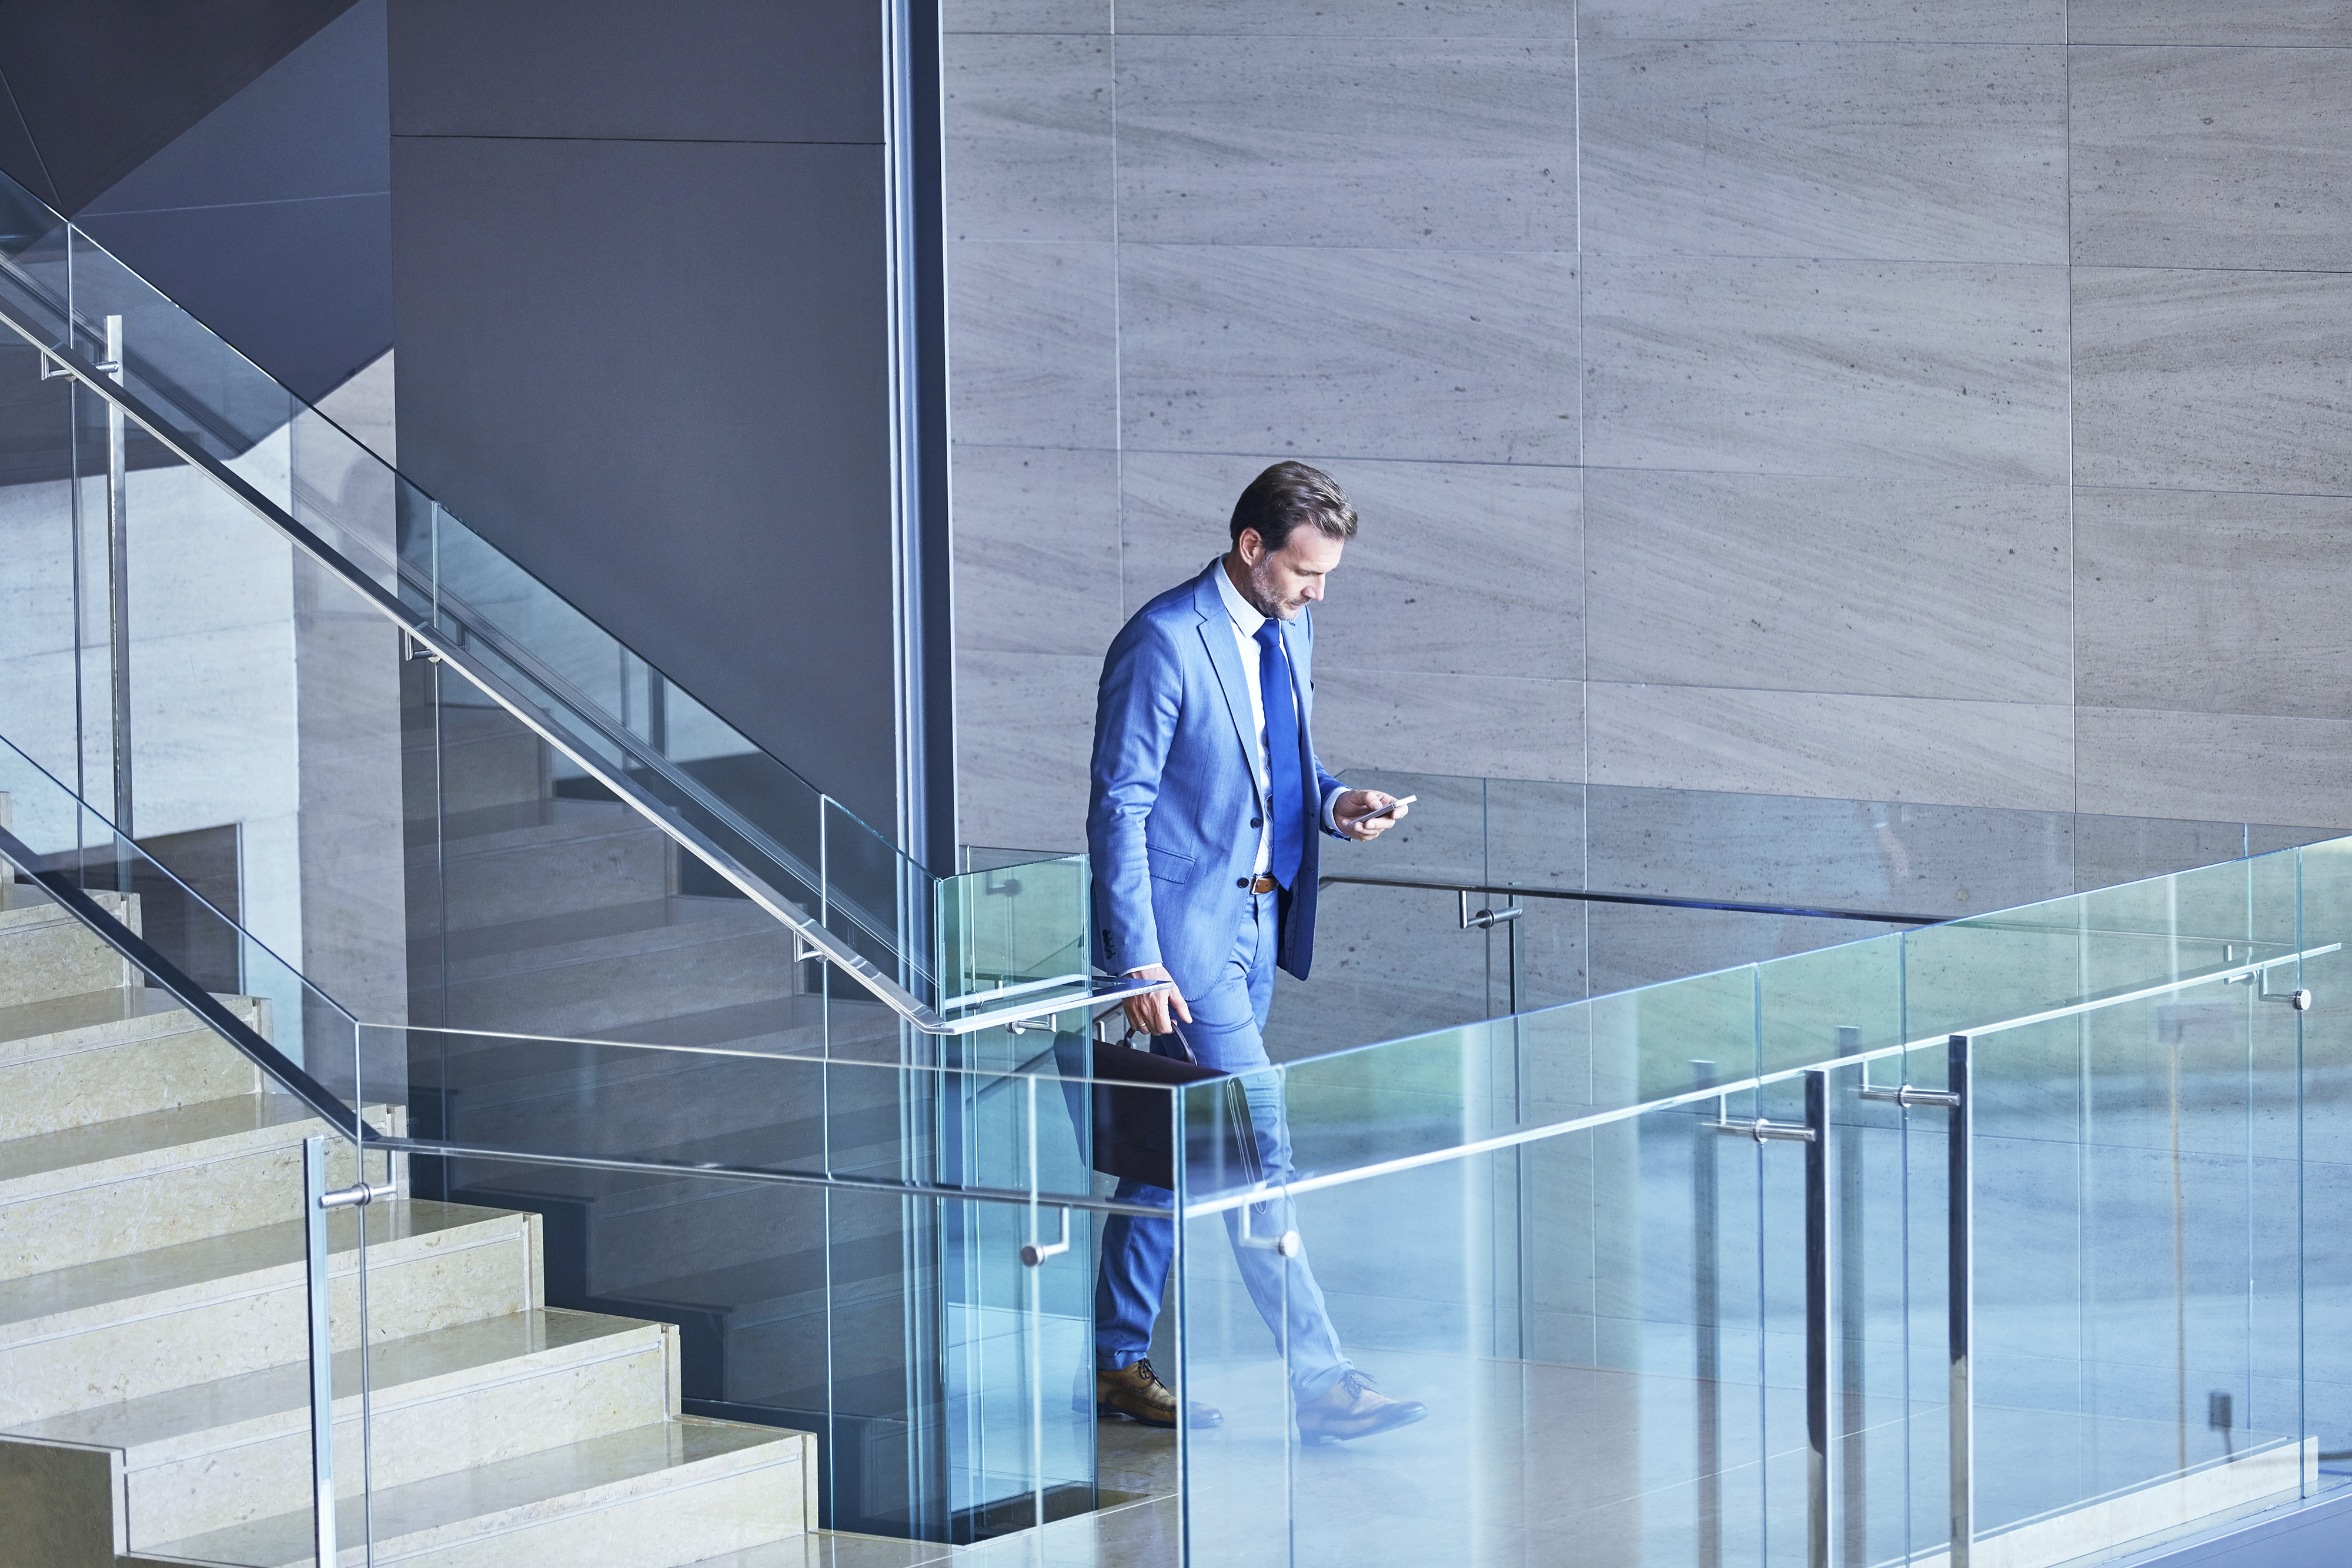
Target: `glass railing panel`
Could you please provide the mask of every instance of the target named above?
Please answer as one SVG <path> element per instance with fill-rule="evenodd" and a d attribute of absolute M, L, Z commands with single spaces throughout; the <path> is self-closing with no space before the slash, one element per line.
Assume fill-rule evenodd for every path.
<path fill-rule="evenodd" d="M 371 1059 L 404 1062 L 416 1136 L 437 1144 L 556 1158 L 614 1159 L 687 1168 L 708 1166 L 898 1189 L 924 1187 L 1083 1198 L 1092 1193 L 1096 1117 L 1089 1096 L 1109 1092 L 1089 1077 L 1080 1015 L 1070 1014 L 1060 1036 L 1046 1026 L 1020 1037 L 1032 1054 L 1007 1068 L 940 1068 L 825 1055 L 821 1039 L 772 1038 L 695 1047 L 458 1029 L 362 1025 Z M 1134 1087 L 1128 1096 L 1161 1093 Z"/>
<path fill-rule="evenodd" d="M 2336 1244 L 2335 1218 L 2352 1199 L 2352 1119 L 2342 1113 L 2352 1102 L 2352 951 L 2340 950 L 2310 958 L 2302 965 L 2298 984 L 2310 990 L 2312 1006 L 2300 1014 L 2303 1103 L 2293 1134 L 2298 1139 L 2305 1179 L 2303 1257 L 2305 1322 L 2299 1343 L 2305 1356 L 2305 1429 L 2318 1440 L 2320 1487 L 2341 1487 L 2352 1474 L 2352 1249 Z M 2338 841 L 2297 851 L 2303 947 L 2320 946 L 2352 930 L 2352 841 Z M 2290 1132 L 2273 1118 L 2263 1127 L 2264 1149 L 2282 1152 Z M 2275 992 L 2293 983 L 2282 976 L 2268 988 Z"/>
<path fill-rule="evenodd" d="M 686 829 L 833 929 L 850 947 L 924 1006 L 935 1001 L 924 873 L 874 831 L 669 684 L 660 673 L 383 465 L 351 436 L 310 410 L 115 259 L 9 186 L 11 264 L 0 277 L 0 305 L 37 342 L 62 344 L 85 363 L 114 363 L 112 343 L 121 344 L 120 376 L 171 442 L 221 464 L 348 560 L 362 580 L 392 591 L 430 633 L 551 717 L 582 755 L 551 765 L 551 782 L 593 795 L 598 772 L 648 794 Z M 159 442 L 133 423 L 126 438 L 131 468 L 174 467 Z M 730 894 L 725 874 L 699 866 L 682 877 L 696 894 Z M 842 885 L 828 892 L 821 885 L 829 852 L 841 862 Z"/>
<path fill-rule="evenodd" d="M 102 459 L 104 429 L 88 430 L 70 379 L 42 379 L 39 355 L 12 334 L 0 334 L 0 375 L 7 387 L 11 441 L 0 466 L 0 542 L 8 565 L 0 575 L 0 730 L 46 769 L 96 799 L 112 800 L 110 744 L 84 745 L 83 705 L 107 703 L 111 688 L 111 644 L 102 591 L 92 612 L 84 612 L 79 585 L 106 583 L 110 570 L 104 490 L 85 481 L 81 449 L 95 434 Z"/>
<path fill-rule="evenodd" d="M 814 1528 L 968 1545 L 1097 1507 L 1094 1411 L 1072 1400 L 1090 1363 L 1090 1219 L 1081 1212 L 1066 1229 L 1053 1207 L 758 1180 L 712 1170 L 629 1168 L 414 1154 L 415 1231 L 464 1227 L 478 1252 L 515 1266 L 446 1270 L 432 1284 L 414 1281 L 419 1249 L 397 1239 L 369 1252 L 379 1320 L 371 1337 L 373 1539 L 380 1556 L 419 1544 L 403 1505 L 430 1479 L 478 1470 L 485 1487 L 539 1465 L 583 1490 L 609 1476 L 680 1500 L 619 1527 L 659 1532 L 662 1560 L 708 1559 L 786 1541 Z M 453 1428 L 442 1405 L 415 1396 L 427 1377 L 466 1383 L 469 1418 Z M 561 1486 L 540 1507 L 553 1518 L 568 1510 Z M 1068 1245 L 1024 1263 L 1023 1248 Z"/>
<path fill-rule="evenodd" d="M 919 929 L 933 907 L 929 876 L 830 796 L 821 800 L 826 927 L 845 945 L 929 1003 L 940 999 L 940 988 L 930 970 L 931 944 Z"/>
<path fill-rule="evenodd" d="M 1712 1131 L 1712 1111 L 1670 1110 L 1222 1209 L 1189 1211 L 1181 1245 L 1184 1397 L 1221 1416 L 1184 1429 L 1189 1562 L 1276 1566 L 1434 1559 L 1472 1563 L 1548 1561 L 1566 1541 L 1596 1561 L 1680 1568 L 1801 1558 L 1806 1509 L 1802 1376 L 1787 1380 L 1786 1342 L 1801 1343 L 1801 1290 L 1792 1324 L 1786 1259 L 1802 1257 L 1801 1153 Z M 1344 1383 L 1347 1366 L 1370 1375 L 1375 1395 L 1424 1406 L 1423 1416 L 1335 1444 L 1329 1401 L 1362 1399 Z"/>
<path fill-rule="evenodd" d="M 1852 942 L 1756 966 L 1759 1071 L 1770 1074 L 1904 1045 L 1904 950 L 1898 938 Z"/>
<path fill-rule="evenodd" d="M 971 872 L 938 880 L 933 890 L 933 969 L 938 976 L 941 1007 L 982 1005 L 1016 997 L 1085 990 L 1092 972 L 1088 936 L 1090 880 L 1084 856 L 1066 856 Z"/>
<path fill-rule="evenodd" d="M 1461 898 L 1454 891 L 1331 883 L 1318 893 L 1312 977 L 1305 983 L 1278 973 L 1265 1040 L 1270 1056 L 1282 1061 L 1348 1050 L 1365 1043 L 1513 1012 L 1509 953 L 1512 933 L 1463 928 Z M 1417 819 L 1373 845 L 1361 847 L 1367 859 Z M 1491 901 L 1474 897 L 1468 907 L 1475 912 Z"/>
<path fill-rule="evenodd" d="M 69 295 L 78 346 L 93 361 L 110 360 L 108 321 L 119 317 L 122 385 L 154 405 L 173 412 L 175 431 L 217 458 L 236 460 L 286 427 L 299 404 L 286 389 L 141 277 L 76 229 L 68 245 Z M 287 499 L 281 476 L 275 486 L 254 479 L 281 507 Z"/>
<path fill-rule="evenodd" d="M 2192 1523 L 2198 1517 L 2299 1494 L 2313 1462 L 2304 1442 L 2298 1342 L 2301 1184 L 2292 1138 L 2296 1018 L 2290 1008 L 2263 1004 L 2253 988 L 2212 983 L 2003 1033 L 1971 1045 L 1976 1228 L 1975 1300 L 1979 1533 L 2079 1531 L 2098 1503 L 2112 1543 Z"/>
<path fill-rule="evenodd" d="M 238 923 L 236 906 L 216 901 L 236 890 L 207 855 L 176 856 L 184 869 L 210 869 L 215 876 L 185 878 L 131 841 L 13 746 L 0 738 L 0 797 L 7 800 L 5 828 L 30 863 L 0 867 L 8 905 L 56 901 L 57 894 L 34 879 L 44 876 L 88 896 L 103 916 L 126 927 L 199 995 L 221 998 L 234 1017 L 283 1060 L 262 1060 L 263 1070 L 299 1069 L 328 1113 L 357 1106 L 379 1127 L 402 1125 L 400 1107 L 365 1095 L 361 1030 L 339 1000 L 320 992 L 272 947 Z M 131 1015 L 185 1005 L 125 959 L 106 988 Z"/>

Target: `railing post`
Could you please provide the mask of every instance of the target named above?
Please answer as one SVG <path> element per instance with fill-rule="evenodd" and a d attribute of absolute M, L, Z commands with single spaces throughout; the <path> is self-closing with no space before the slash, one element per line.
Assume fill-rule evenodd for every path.
<path fill-rule="evenodd" d="M 1832 1270 L 1830 1174 L 1832 1166 L 1829 1071 L 1818 1069 L 1805 1072 L 1805 1116 L 1811 1135 L 1805 1146 L 1806 1398 L 1808 1481 L 1808 1558 L 1810 1568 L 1830 1568 L 1832 1512 L 1831 1455 L 1831 1342 Z"/>
<path fill-rule="evenodd" d="M 332 1334 L 328 1277 L 329 1252 L 325 1136 L 312 1136 L 304 1141 L 304 1206 L 306 1241 L 308 1328 L 310 1365 L 310 1416 L 313 1480 L 315 1563 L 319 1568 L 332 1568 L 339 1557 L 334 1469 Z"/>
<path fill-rule="evenodd" d="M 1948 1155 L 1948 1320 L 1949 1370 L 1950 1517 L 1952 1529 L 1948 1568 L 1969 1568 L 1973 1532 L 1973 1436 L 1970 1351 L 1973 1260 L 1969 1151 L 1971 1120 L 1969 1036 L 1957 1034 L 1948 1037 L 1947 1089 L 1951 1097 Z"/>
<path fill-rule="evenodd" d="M 1717 1267 L 1717 1185 L 1715 1140 L 1706 1122 L 1696 1123 L 1693 1148 L 1693 1190 L 1695 1373 L 1698 1484 L 1698 1568 L 1720 1568 L 1722 1558 L 1721 1512 L 1720 1294 Z M 1691 1064 L 1694 1087 L 1705 1087 L 1715 1082 L 1715 1061 L 1695 1060 Z"/>

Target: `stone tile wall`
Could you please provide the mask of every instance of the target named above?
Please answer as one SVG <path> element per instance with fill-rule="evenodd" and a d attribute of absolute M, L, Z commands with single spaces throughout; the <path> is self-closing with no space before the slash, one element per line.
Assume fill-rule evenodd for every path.
<path fill-rule="evenodd" d="M 1118 622 L 1216 552 L 1234 494 L 1267 461 L 1296 456 L 1330 469 L 1355 496 L 1364 528 L 1318 617 L 1320 747 L 1333 766 L 2146 815 L 2352 824 L 2352 712 L 2337 579 L 2351 578 L 2352 15 L 2313 0 L 950 0 L 947 45 L 963 838 L 978 844 L 1079 846 L 1094 674 Z"/>

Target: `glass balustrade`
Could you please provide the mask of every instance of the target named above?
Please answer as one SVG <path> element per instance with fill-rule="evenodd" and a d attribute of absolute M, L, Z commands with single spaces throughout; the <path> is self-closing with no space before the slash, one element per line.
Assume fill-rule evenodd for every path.
<path fill-rule="evenodd" d="M 2340 1485 L 2352 1399 L 2335 1363 L 2343 1266 L 2326 1221 L 2343 1132 L 2336 1089 L 2351 1013 L 2352 845 L 2336 840 L 1318 1058 L 1188 1090 L 1179 1270 L 1182 1392 L 1222 1415 L 1183 1434 L 1188 1562 L 1300 1564 L 1422 1560 L 1690 1564 L 1968 1561 L 2025 1568 L 2098 1560 Z M 1427 1416 L 1356 1439 L 1309 1404 L 1341 1370 L 1340 1355 Z M 1252 1104 L 1265 1179 L 1234 1155 L 1237 1087 Z"/>

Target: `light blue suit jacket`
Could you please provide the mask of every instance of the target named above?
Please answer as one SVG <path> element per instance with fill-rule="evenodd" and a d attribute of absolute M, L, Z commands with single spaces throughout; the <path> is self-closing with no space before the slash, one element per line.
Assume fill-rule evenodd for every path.
<path fill-rule="evenodd" d="M 1168 968 L 1181 995 L 1201 995 L 1230 956 L 1246 903 L 1261 831 L 1250 823 L 1262 814 L 1257 744 L 1245 676 L 1233 626 L 1213 574 L 1223 566 L 1215 561 L 1197 578 L 1152 599 L 1120 631 L 1106 656 L 1098 690 L 1087 828 L 1093 873 L 1093 949 L 1097 966 L 1116 975 L 1157 963 Z M 1297 884 L 1280 902 L 1279 965 L 1303 980 L 1311 962 L 1322 810 L 1343 786 L 1313 757 L 1312 619 L 1304 612 L 1281 628 L 1301 717 L 1302 773 L 1314 793 Z"/>

